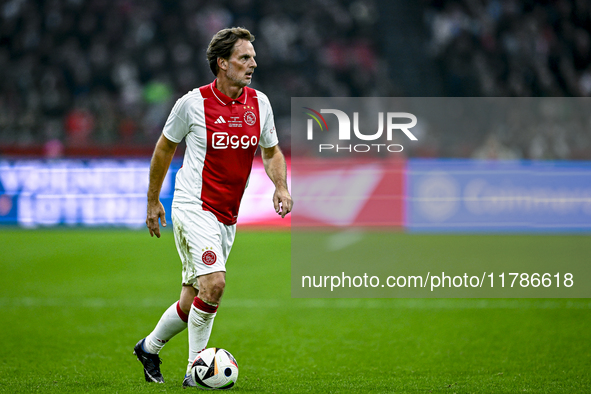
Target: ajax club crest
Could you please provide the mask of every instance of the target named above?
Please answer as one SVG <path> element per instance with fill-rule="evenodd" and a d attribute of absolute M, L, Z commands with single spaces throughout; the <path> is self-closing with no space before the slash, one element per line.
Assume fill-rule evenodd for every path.
<path fill-rule="evenodd" d="M 251 111 L 246 111 L 244 114 L 244 120 L 247 125 L 252 126 L 256 123 L 256 115 Z"/>
<path fill-rule="evenodd" d="M 208 250 L 203 253 L 202 258 L 203 263 L 204 263 L 207 265 L 212 265 L 216 262 L 217 258 L 216 253 L 210 250 Z"/>

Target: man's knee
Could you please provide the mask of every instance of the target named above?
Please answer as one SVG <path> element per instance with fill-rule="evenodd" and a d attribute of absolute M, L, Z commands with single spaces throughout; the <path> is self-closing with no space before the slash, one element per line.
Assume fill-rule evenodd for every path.
<path fill-rule="evenodd" d="M 212 289 L 212 294 L 218 295 L 218 296 L 220 299 L 225 289 L 225 278 L 222 277 L 213 284 Z"/>
<path fill-rule="evenodd" d="M 199 278 L 199 298 L 208 303 L 215 304 L 219 304 L 225 289 L 225 276 L 223 272 L 219 272 L 204 276 Z"/>

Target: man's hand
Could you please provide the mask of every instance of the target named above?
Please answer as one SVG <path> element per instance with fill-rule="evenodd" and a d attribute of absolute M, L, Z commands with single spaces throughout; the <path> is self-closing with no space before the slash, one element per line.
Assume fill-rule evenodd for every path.
<path fill-rule="evenodd" d="M 169 140 L 162 134 L 156 145 L 150 165 L 149 182 L 147 197 L 148 201 L 147 208 L 147 215 L 146 224 L 149 230 L 151 236 L 155 235 L 160 238 L 159 218 L 164 227 L 166 227 L 165 210 L 159 199 L 160 191 L 168 169 L 178 144 Z"/>
<path fill-rule="evenodd" d="M 166 227 L 166 212 L 164 211 L 164 207 L 160 201 L 154 203 L 148 203 L 148 213 L 146 219 L 146 225 L 150 231 L 150 237 L 157 236 L 155 237 L 160 238 L 160 227 L 158 223 L 158 217 L 162 223 L 162 227 Z"/>
<path fill-rule="evenodd" d="M 287 186 L 287 172 L 285 159 L 278 145 L 276 145 L 270 148 L 261 148 L 264 168 L 267 174 L 276 187 L 273 197 L 273 202 L 276 213 L 278 213 L 283 219 L 292 210 L 293 202 Z"/>
<path fill-rule="evenodd" d="M 159 220 L 159 217 L 163 227 L 166 227 L 165 210 L 161 202 L 159 200 L 155 203 L 148 203 L 146 224 L 149 230 L 151 237 L 155 235 L 160 239 L 160 230 L 158 218 Z"/>
<path fill-rule="evenodd" d="M 273 198 L 273 202 L 275 210 L 279 215 L 283 218 L 292 210 L 293 202 L 290 194 L 287 189 L 283 188 L 277 188 L 274 193 Z"/>

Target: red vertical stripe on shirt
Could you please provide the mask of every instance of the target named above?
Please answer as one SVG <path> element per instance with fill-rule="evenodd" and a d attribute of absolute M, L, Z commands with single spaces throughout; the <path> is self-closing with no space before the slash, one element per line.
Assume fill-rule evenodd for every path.
<path fill-rule="evenodd" d="M 214 95 L 212 84 L 201 88 L 204 99 L 205 120 L 207 136 L 207 147 L 202 175 L 202 190 L 201 197 L 203 209 L 211 211 L 219 221 L 227 225 L 235 225 L 242 196 L 252 168 L 252 163 L 260 138 L 260 116 L 258 102 L 254 89 L 245 87 L 242 96 L 235 100 L 230 99 L 217 90 Z"/>

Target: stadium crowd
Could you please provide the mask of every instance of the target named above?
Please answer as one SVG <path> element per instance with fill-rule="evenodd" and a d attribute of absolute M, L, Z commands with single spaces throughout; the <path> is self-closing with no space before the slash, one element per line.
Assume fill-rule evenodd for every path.
<path fill-rule="evenodd" d="M 401 91 L 390 73 L 385 47 L 393 42 L 379 33 L 388 21 L 376 0 L 306 0 L 302 2 L 263 0 L 227 0 L 212 2 L 201 0 L 162 1 L 158 0 L 7 0 L 0 3 L 0 141 L 0 154 L 30 153 L 56 157 L 82 152 L 71 148 L 101 147 L 100 153 L 128 154 L 137 147 L 141 155 L 149 154 L 176 99 L 188 91 L 213 80 L 204 55 L 211 35 L 226 26 L 245 26 L 255 33 L 258 66 L 252 86 L 266 92 L 273 104 L 282 148 L 289 154 L 291 97 L 397 97 Z M 430 40 L 424 45 L 439 68 L 445 96 L 542 97 L 591 97 L 591 3 L 584 0 L 533 1 L 501 0 L 423 0 L 422 5 Z M 518 133 L 486 129 L 476 131 L 468 143 L 462 133 L 448 133 L 431 127 L 416 149 L 405 151 L 409 156 L 556 159 L 591 159 L 590 114 L 584 113 L 571 130 L 549 126 L 544 117 L 534 123 L 518 122 L 525 128 Z"/>
<path fill-rule="evenodd" d="M 440 66 L 447 96 L 532 97 L 591 97 L 591 2 L 584 0 L 524 0 L 428 0 L 424 17 L 431 32 L 429 50 Z M 587 113 L 572 119 L 573 126 L 566 130 L 562 127 L 553 127 L 548 118 L 557 118 L 556 115 L 541 113 L 539 119 L 530 123 L 522 122 L 520 133 L 504 133 L 493 132 L 485 136 L 483 145 L 472 154 L 482 157 L 486 152 L 501 151 L 505 152 L 502 156 L 541 159 L 591 158 L 591 137 L 588 131 L 591 124 L 591 119 Z M 552 113 L 564 113 L 563 109 L 558 109 Z"/>
<path fill-rule="evenodd" d="M 372 33 L 378 15 L 372 2 L 327 0 L 308 2 L 261 0 L 231 0 L 211 2 L 195 0 L 166 1 L 138 0 L 8 0 L 0 4 L 0 69 L 3 76 L 0 80 L 0 146 L 21 146 L 45 144 L 47 156 L 60 156 L 64 146 L 153 145 L 175 100 L 191 89 L 206 84 L 213 79 L 204 53 L 212 35 L 226 26 L 245 26 L 255 33 L 258 67 L 252 86 L 265 92 L 273 103 L 282 145 L 289 148 L 289 131 L 290 97 L 295 96 L 354 96 L 389 95 L 388 85 L 375 82 L 380 76 L 380 44 Z"/>

